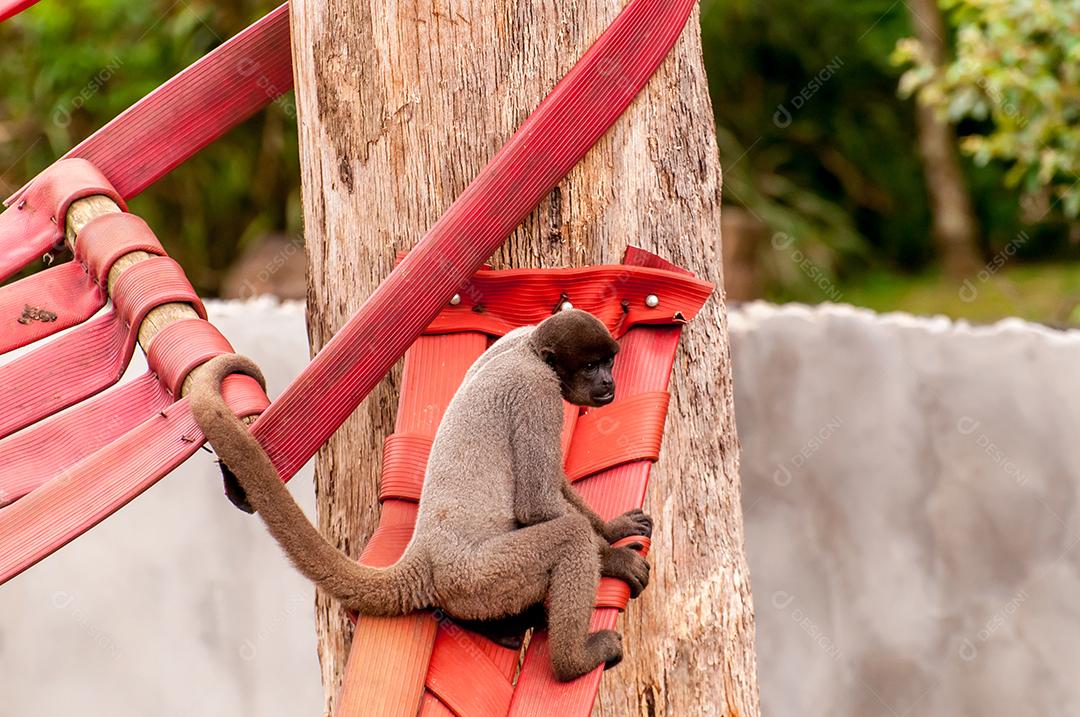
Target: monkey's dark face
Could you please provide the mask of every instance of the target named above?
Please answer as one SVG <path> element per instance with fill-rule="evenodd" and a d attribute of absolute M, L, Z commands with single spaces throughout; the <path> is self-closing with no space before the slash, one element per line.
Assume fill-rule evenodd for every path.
<path fill-rule="evenodd" d="M 563 398 L 574 405 L 596 407 L 607 405 L 614 400 L 615 384 L 612 373 L 613 360 L 620 347 L 603 324 L 587 312 L 574 309 L 556 314 L 539 325 L 533 339 L 538 352 L 559 377 Z"/>

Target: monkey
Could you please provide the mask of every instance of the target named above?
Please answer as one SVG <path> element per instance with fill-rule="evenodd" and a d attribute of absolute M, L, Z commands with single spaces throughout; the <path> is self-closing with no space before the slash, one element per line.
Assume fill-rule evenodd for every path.
<path fill-rule="evenodd" d="M 349 609 L 364 615 L 395 616 L 433 607 L 469 627 L 495 624 L 495 632 L 519 629 L 535 621 L 539 606 L 546 619 L 553 671 L 558 679 L 568 682 L 601 666 L 612 667 L 623 658 L 621 635 L 613 630 L 588 631 L 596 592 L 601 575 L 625 580 L 636 598 L 649 582 L 649 564 L 636 550 L 642 543 L 617 548 L 610 544 L 627 537 L 652 535 L 652 518 L 636 509 L 606 521 L 589 508 L 564 476 L 561 440 L 564 400 L 579 406 L 601 407 L 615 399 L 612 365 L 619 347 L 603 323 L 587 312 L 568 308 L 535 325 L 517 328 L 491 345 L 470 367 L 437 428 L 425 473 L 413 536 L 396 564 L 381 569 L 359 564 L 325 540 L 297 506 L 264 450 L 224 402 L 219 386 L 226 375 L 239 372 L 263 381 L 259 368 L 242 356 L 230 353 L 211 360 L 195 379 L 190 398 L 191 412 L 228 474 L 232 473 L 253 507 L 296 568 Z"/>

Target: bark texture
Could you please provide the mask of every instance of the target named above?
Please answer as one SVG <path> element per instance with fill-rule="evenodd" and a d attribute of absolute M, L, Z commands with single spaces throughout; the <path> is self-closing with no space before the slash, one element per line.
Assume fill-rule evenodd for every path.
<path fill-rule="evenodd" d="M 391 269 L 396 251 L 412 246 L 621 9 L 617 0 L 437 1 L 393 6 L 361 0 L 294 1 L 293 34 L 307 249 L 310 255 L 308 303 L 310 339 L 317 351 Z M 758 715 L 750 585 L 745 561 L 726 315 L 720 291 L 685 333 L 675 367 L 673 395 L 663 455 L 654 472 L 647 508 L 659 522 L 653 550 L 653 584 L 629 609 L 625 621 L 627 660 L 605 678 L 596 712 L 603 715 Z M 556 267 L 618 262 L 627 243 L 643 246 L 720 285 L 720 171 L 695 14 L 673 53 L 629 111 L 491 259 L 496 267 Z M 355 555 L 377 525 L 377 481 L 383 437 L 392 429 L 399 373 L 395 370 L 366 401 L 318 457 L 316 473 L 320 530 Z M 330 709 L 344 668 L 352 628 L 337 606 L 321 595 L 317 601 L 318 645 Z"/>
<path fill-rule="evenodd" d="M 979 269 L 981 262 L 978 244 L 978 225 L 960 164 L 956 143 L 955 131 L 951 124 L 940 118 L 934 108 L 917 103 L 917 140 L 931 201 L 932 221 L 932 233 L 945 273 L 954 278 L 969 276 Z M 942 67 L 946 58 L 946 32 L 937 0 L 912 0 L 907 3 L 916 35 L 935 67 Z"/>

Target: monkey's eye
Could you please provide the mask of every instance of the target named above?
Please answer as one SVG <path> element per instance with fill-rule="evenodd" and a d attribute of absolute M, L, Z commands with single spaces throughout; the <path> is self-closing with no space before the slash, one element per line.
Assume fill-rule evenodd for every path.
<path fill-rule="evenodd" d="M 584 366 L 584 370 L 588 372 L 593 372 L 598 368 L 598 364 L 594 362 L 590 362 Z"/>

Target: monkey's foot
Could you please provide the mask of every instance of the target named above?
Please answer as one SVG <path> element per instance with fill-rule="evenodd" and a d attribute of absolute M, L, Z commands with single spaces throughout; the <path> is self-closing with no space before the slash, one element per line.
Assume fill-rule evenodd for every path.
<path fill-rule="evenodd" d="M 590 634 L 586 641 L 586 647 L 590 654 L 596 661 L 596 666 L 603 664 L 605 670 L 613 667 L 621 662 L 623 658 L 622 634 L 612 630 L 601 630 Z"/>
<path fill-rule="evenodd" d="M 636 598 L 647 587 L 650 577 L 650 564 L 630 546 L 625 547 L 609 548 L 602 551 L 601 558 L 601 574 L 606 577 L 613 577 L 623 580 L 629 585 L 631 598 Z"/>
<path fill-rule="evenodd" d="M 631 536 L 652 536 L 653 522 L 650 516 L 638 509 L 634 509 L 614 518 L 606 524 L 604 537 L 610 544 Z"/>

